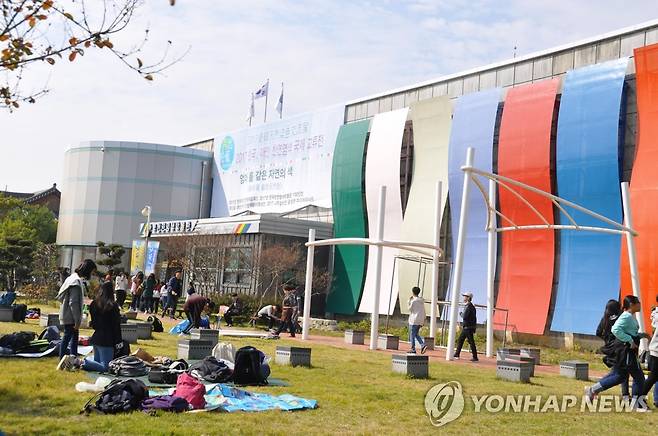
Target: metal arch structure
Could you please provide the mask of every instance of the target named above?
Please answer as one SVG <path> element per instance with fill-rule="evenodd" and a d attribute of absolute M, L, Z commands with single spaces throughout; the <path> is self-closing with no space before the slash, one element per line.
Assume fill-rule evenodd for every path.
<path fill-rule="evenodd" d="M 365 245 L 377 247 L 375 254 L 376 268 L 375 275 L 376 279 L 375 284 L 376 291 L 371 316 L 370 349 L 374 351 L 377 347 L 379 324 L 379 300 L 380 294 L 379 290 L 381 283 L 382 252 L 384 247 L 395 248 L 432 258 L 432 290 L 430 316 L 430 334 L 431 338 L 436 338 L 436 326 L 439 279 L 439 267 L 444 254 L 439 245 L 441 222 L 441 197 L 442 187 L 441 182 L 437 180 L 435 203 L 434 243 L 430 244 L 410 241 L 391 241 L 383 239 L 385 219 L 386 201 L 386 186 L 380 186 L 379 194 L 378 219 L 374 237 L 366 238 L 338 238 L 315 241 L 315 229 L 309 229 L 309 238 L 306 244 L 307 250 L 307 256 L 304 305 L 302 331 L 302 340 L 307 340 L 310 328 L 310 315 L 314 248 L 318 246 L 353 245 Z"/>
<path fill-rule="evenodd" d="M 463 188 L 463 199 L 468 197 L 471 183 L 475 185 L 481 194 L 487 207 L 488 259 L 487 294 L 487 329 L 486 352 L 487 357 L 491 357 L 493 353 L 493 301 L 496 252 L 495 247 L 496 233 L 511 231 L 536 230 L 561 230 L 584 231 L 622 235 L 626 237 L 633 292 L 634 296 L 640 298 L 641 293 L 634 238 L 639 234 L 632 227 L 629 187 L 627 182 L 621 182 L 624 223 L 618 223 L 606 217 L 567 200 L 510 178 L 473 168 L 474 149 L 468 147 L 465 166 L 460 167 L 464 173 Z M 464 201 L 461 206 L 459 227 L 456 248 L 453 279 L 451 283 L 451 308 L 446 360 L 452 360 L 452 352 L 454 348 L 457 319 L 458 298 L 463 268 L 464 246 L 466 227 L 465 223 L 468 218 L 468 202 Z M 501 189 L 506 189 L 514 195 L 534 213 L 542 224 L 528 225 L 518 225 L 496 208 L 496 184 Z M 534 193 L 550 200 L 555 207 L 566 216 L 570 224 L 566 225 L 551 224 L 521 193 L 513 188 Z M 599 220 L 609 227 L 580 226 L 567 211 L 568 208 L 575 210 Z M 644 320 L 641 309 L 637 316 L 641 332 L 645 331 Z M 497 216 L 508 223 L 499 227 L 496 222 Z M 482 182 L 480 178 L 488 180 L 488 194 Z M 642 343 L 646 347 L 646 339 Z"/>

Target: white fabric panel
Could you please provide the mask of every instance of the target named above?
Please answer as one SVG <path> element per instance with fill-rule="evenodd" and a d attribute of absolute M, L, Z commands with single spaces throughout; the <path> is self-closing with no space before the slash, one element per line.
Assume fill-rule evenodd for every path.
<path fill-rule="evenodd" d="M 443 214 L 448 194 L 448 154 L 452 109 L 451 102 L 447 95 L 411 104 L 410 109 L 411 117 L 413 122 L 414 152 L 412 183 L 402 225 L 402 240 L 434 244 L 436 181 L 442 181 L 441 213 Z M 418 285 L 421 289 L 421 294 L 427 302 L 431 300 L 432 269 L 431 263 L 421 267 L 420 263 L 398 260 L 400 309 L 402 314 L 409 314 L 407 302 L 411 294 L 411 288 Z M 416 256 L 415 252 L 406 254 Z"/>
<path fill-rule="evenodd" d="M 369 231 L 370 238 L 376 233 L 379 190 L 382 185 L 387 186 L 384 232 L 384 240 L 400 240 L 402 223 L 402 215 L 400 185 L 400 153 L 404 128 L 409 108 L 405 108 L 377 115 L 373 120 L 367 150 L 365 184 Z M 380 299 L 379 310 L 381 314 L 392 314 L 398 295 L 398 284 L 397 275 L 393 278 L 394 266 L 394 258 L 398 253 L 397 249 L 383 248 L 381 285 L 379 290 L 375 290 L 375 247 L 369 247 L 369 254 L 365 285 L 358 312 L 367 313 L 372 313 L 375 292 L 379 291 Z"/>

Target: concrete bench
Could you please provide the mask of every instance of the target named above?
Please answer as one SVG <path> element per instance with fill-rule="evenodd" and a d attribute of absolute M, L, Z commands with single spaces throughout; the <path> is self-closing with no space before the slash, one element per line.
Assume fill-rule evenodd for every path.
<path fill-rule="evenodd" d="M 152 339 L 152 324 L 148 322 L 134 322 L 129 321 L 129 324 L 135 325 L 137 328 L 137 339 Z"/>
<path fill-rule="evenodd" d="M 41 314 L 39 320 L 39 322 L 40 326 L 45 328 L 51 326 L 56 326 L 61 330 L 62 330 L 62 326 L 60 324 L 59 318 L 59 314 L 57 313 L 50 313 L 48 314 Z"/>
<path fill-rule="evenodd" d="M 279 365 L 302 366 L 311 367 L 311 348 L 280 346 L 276 346 L 275 361 Z"/>
<path fill-rule="evenodd" d="M 137 325 L 134 324 L 122 323 L 121 328 L 122 339 L 129 342 L 131 344 L 137 343 L 138 338 L 138 334 Z"/>
<path fill-rule="evenodd" d="M 588 362 L 575 360 L 567 361 L 560 362 L 560 375 L 562 376 L 579 380 L 588 381 L 589 379 L 589 366 Z"/>
<path fill-rule="evenodd" d="M 517 360 L 498 360 L 496 367 L 496 376 L 499 378 L 515 382 L 527 383 L 530 381 L 531 367 L 533 364 L 529 362 L 525 362 Z"/>
<path fill-rule="evenodd" d="M 378 337 L 377 346 L 379 349 L 392 350 L 399 350 L 399 337 L 392 335 L 379 335 Z"/>
<path fill-rule="evenodd" d="M 13 320 L 13 308 L 11 307 L 4 306 L 0 306 L 0 322 L 12 322 Z"/>
<path fill-rule="evenodd" d="M 213 347 L 218 343 L 219 335 L 219 330 L 211 329 L 191 329 L 190 331 L 191 339 L 209 340 L 213 343 Z"/>
<path fill-rule="evenodd" d="M 345 343 L 349 344 L 364 345 L 365 333 L 364 331 L 352 330 L 346 330 L 344 334 Z"/>
<path fill-rule="evenodd" d="M 540 359 L 541 349 L 537 348 L 520 348 L 520 356 L 525 357 L 530 357 L 534 359 L 535 361 L 535 365 L 540 365 Z"/>
<path fill-rule="evenodd" d="M 188 338 L 178 340 L 177 355 L 178 359 L 193 360 L 201 360 L 206 357 L 211 355 L 214 344 L 211 340 L 199 339 L 186 339 Z"/>
<path fill-rule="evenodd" d="M 428 356 L 423 355 L 405 354 L 394 354 L 392 357 L 392 371 L 396 373 L 400 373 L 413 378 L 429 378 L 429 373 L 428 366 L 429 360 Z"/>
<path fill-rule="evenodd" d="M 506 358 L 501 360 L 514 361 L 516 361 L 530 363 L 530 377 L 534 377 L 535 375 L 535 362 L 534 358 L 530 357 L 511 355 Z"/>

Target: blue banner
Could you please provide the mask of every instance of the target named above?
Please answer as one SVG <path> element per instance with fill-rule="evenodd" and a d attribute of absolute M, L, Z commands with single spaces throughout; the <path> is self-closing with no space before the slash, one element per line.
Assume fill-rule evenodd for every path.
<path fill-rule="evenodd" d="M 564 82 L 558 120 L 556 155 L 557 195 L 618 222 L 622 221 L 622 212 L 620 192 L 620 124 L 625 74 L 628 58 L 617 60 L 568 72 Z M 585 334 L 594 334 L 608 299 L 618 299 L 620 286 L 620 252 L 621 236 L 579 231 L 566 230 L 560 232 L 559 280 L 554 308 L 551 330 Z M 580 212 L 568 210 L 578 225 L 601 226 L 610 227 L 600 221 Z M 561 213 L 559 219 L 560 224 L 570 224 L 568 218 Z"/>

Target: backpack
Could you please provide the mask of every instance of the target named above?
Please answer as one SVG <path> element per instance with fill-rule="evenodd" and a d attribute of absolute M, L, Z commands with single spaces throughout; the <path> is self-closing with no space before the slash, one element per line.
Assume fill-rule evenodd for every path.
<path fill-rule="evenodd" d="M 198 379 L 208 381 L 214 383 L 223 383 L 229 381 L 232 376 L 232 370 L 223 362 L 218 360 L 213 356 L 207 356 L 202 360 L 190 366 L 189 371 L 190 374 Z"/>
<path fill-rule="evenodd" d="M 154 316 L 150 316 L 147 318 L 147 322 L 149 322 L 152 324 L 152 328 L 153 332 L 163 332 L 164 330 L 162 322 L 156 317 Z"/>
<path fill-rule="evenodd" d="M 251 346 L 246 346 L 239 349 L 235 355 L 235 364 L 233 372 L 233 382 L 237 385 L 263 385 L 267 384 L 267 376 L 262 366 L 265 355 L 257 349 Z"/>
<path fill-rule="evenodd" d="M 187 370 L 189 366 L 184 359 L 180 359 L 172 362 L 170 365 L 153 368 L 149 371 L 148 378 L 149 382 L 159 384 L 164 384 L 175 385 L 177 382 L 178 376 Z"/>
<path fill-rule="evenodd" d="M 148 389 L 142 381 L 132 379 L 126 380 L 114 380 L 100 393 L 89 399 L 81 411 L 85 413 L 97 412 L 105 414 L 112 414 L 136 410 L 138 409 L 143 401 L 148 398 Z"/>
<path fill-rule="evenodd" d="M 20 349 L 28 346 L 30 342 L 35 339 L 36 335 L 34 332 L 22 331 L 4 335 L 0 337 L 0 347 L 12 349 L 15 352 Z"/>
<path fill-rule="evenodd" d="M 130 355 L 131 351 L 129 342 L 127 340 L 123 340 L 122 342 L 123 346 L 119 349 L 115 348 L 114 353 L 114 357 L 115 359 L 126 356 Z"/>
<path fill-rule="evenodd" d="M 45 339 L 37 339 L 31 341 L 25 346 L 15 350 L 16 353 L 41 353 L 49 349 L 50 345 L 50 341 Z"/>
<path fill-rule="evenodd" d="M 25 320 L 27 313 L 27 305 L 23 304 L 18 304 L 14 306 L 13 307 L 13 312 L 12 314 L 14 323 L 15 322 L 25 322 Z"/>
<path fill-rule="evenodd" d="M 151 397 L 144 400 L 141 405 L 141 410 L 147 412 L 153 413 L 158 410 L 168 411 L 178 413 L 185 411 L 189 409 L 189 403 L 184 398 L 171 395 L 164 395 L 162 396 Z"/>
<path fill-rule="evenodd" d="M 148 368 L 142 360 L 134 356 L 122 356 L 124 357 L 117 358 L 109 362 L 108 367 L 109 372 L 114 375 L 128 377 L 137 377 L 145 375 L 148 373 Z"/>
<path fill-rule="evenodd" d="M 184 398 L 191 405 L 193 409 L 203 409 L 206 403 L 204 398 L 205 392 L 205 386 L 193 377 L 186 373 L 182 373 L 178 378 L 174 395 Z"/>
<path fill-rule="evenodd" d="M 39 334 L 38 339 L 44 339 L 50 341 L 55 341 L 60 340 L 60 332 L 58 327 L 56 326 L 50 326 L 45 329 Z"/>

